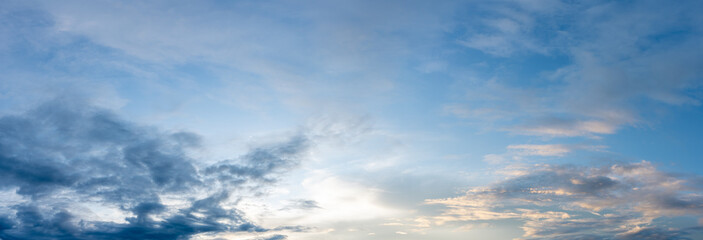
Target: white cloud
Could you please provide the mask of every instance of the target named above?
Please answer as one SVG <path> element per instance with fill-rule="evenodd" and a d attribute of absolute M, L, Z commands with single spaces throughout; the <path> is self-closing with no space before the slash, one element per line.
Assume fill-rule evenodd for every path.
<path fill-rule="evenodd" d="M 484 155 L 482 160 L 487 163 L 495 165 L 506 164 L 511 167 L 511 169 L 505 168 L 498 171 L 507 175 L 520 175 L 527 172 L 528 169 L 522 168 L 515 168 L 514 161 L 523 162 L 531 162 L 529 160 L 533 157 L 563 157 L 575 151 L 589 151 L 593 152 L 602 151 L 607 148 L 607 146 L 599 145 L 575 144 L 513 144 L 506 147 L 507 152 L 500 154 L 488 154 Z"/>
<path fill-rule="evenodd" d="M 535 126 L 525 126 L 518 128 L 520 132 L 529 135 L 563 137 L 586 136 L 593 136 L 599 134 L 614 134 L 617 126 L 616 123 L 601 121 L 575 121 L 567 124 L 546 124 Z"/>
<path fill-rule="evenodd" d="M 564 145 L 556 144 L 537 145 L 533 144 L 523 144 L 521 145 L 509 145 L 506 149 L 512 150 L 516 150 L 520 151 L 520 154 L 530 156 L 564 156 L 572 150 L 570 148 Z"/>

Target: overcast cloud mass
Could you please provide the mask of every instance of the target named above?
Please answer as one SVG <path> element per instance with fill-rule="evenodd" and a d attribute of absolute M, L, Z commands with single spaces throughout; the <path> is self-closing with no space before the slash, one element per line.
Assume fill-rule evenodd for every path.
<path fill-rule="evenodd" d="M 240 240 L 409 239 L 703 239 L 703 106 L 703 1 L 692 1 L 422 1 L 24 1 L 0 0 L 0 239 L 235 239 Z"/>

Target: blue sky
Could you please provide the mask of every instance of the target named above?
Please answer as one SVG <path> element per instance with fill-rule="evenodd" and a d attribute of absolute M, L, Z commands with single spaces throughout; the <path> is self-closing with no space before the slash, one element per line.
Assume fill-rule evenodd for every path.
<path fill-rule="evenodd" d="M 703 107 L 703 3 L 696 1 L 424 1 L 271 1 L 0 1 L 0 227 L 0 239 L 313 239 L 697 239 L 703 237 L 703 148 Z"/>

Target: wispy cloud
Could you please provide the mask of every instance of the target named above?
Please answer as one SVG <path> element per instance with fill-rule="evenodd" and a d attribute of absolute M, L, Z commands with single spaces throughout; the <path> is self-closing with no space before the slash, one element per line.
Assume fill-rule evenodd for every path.
<path fill-rule="evenodd" d="M 607 146 L 599 145 L 577 144 L 513 144 L 506 147 L 507 152 L 500 154 L 488 154 L 483 157 L 483 161 L 490 164 L 508 164 L 515 163 L 515 161 L 524 161 L 534 157 L 563 157 L 577 151 L 584 151 L 593 152 L 602 151 L 607 148 Z M 506 172 L 506 169 L 502 169 L 501 172 Z M 521 173 L 527 169 L 522 169 Z"/>
<path fill-rule="evenodd" d="M 652 1 L 633 3 L 605 3 L 569 4 L 560 2 L 552 4 L 512 2 L 482 4 L 481 11 L 486 11 L 482 21 L 476 21 L 476 26 L 468 28 L 469 36 L 463 43 L 467 46 L 501 58 L 522 52 L 554 58 L 565 57 L 572 59 L 571 63 L 538 74 L 537 78 L 543 79 L 545 84 L 526 86 L 519 84 L 526 80 L 507 78 L 500 67 L 494 77 L 484 81 L 477 81 L 467 89 L 466 103 L 448 104 L 448 111 L 465 118 L 499 121 L 494 127 L 519 134 L 558 137 L 573 137 L 577 136 L 596 137 L 615 133 L 618 129 L 646 121 L 641 115 L 650 115 L 657 110 L 651 109 L 663 105 L 698 105 L 700 101 L 700 83 L 702 56 L 699 50 L 703 34 L 699 27 L 703 21 L 693 9 L 701 8 L 699 1 L 686 1 L 673 5 Z"/>
<path fill-rule="evenodd" d="M 534 155 L 537 156 L 563 156 L 572 150 L 566 146 L 562 145 L 554 144 L 541 145 L 527 144 L 522 145 L 509 145 L 506 149 L 513 150 L 518 150 L 522 154 L 530 156 Z"/>

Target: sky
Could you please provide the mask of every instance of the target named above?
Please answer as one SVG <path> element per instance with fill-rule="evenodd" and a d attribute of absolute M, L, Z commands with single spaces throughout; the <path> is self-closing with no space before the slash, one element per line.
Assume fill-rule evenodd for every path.
<path fill-rule="evenodd" d="M 0 1 L 0 239 L 230 239 L 235 240 L 474 239 L 703 239 L 703 26 L 703 1 L 574 1 L 568 0 L 422 1 L 254 0 L 220 1 Z"/>

